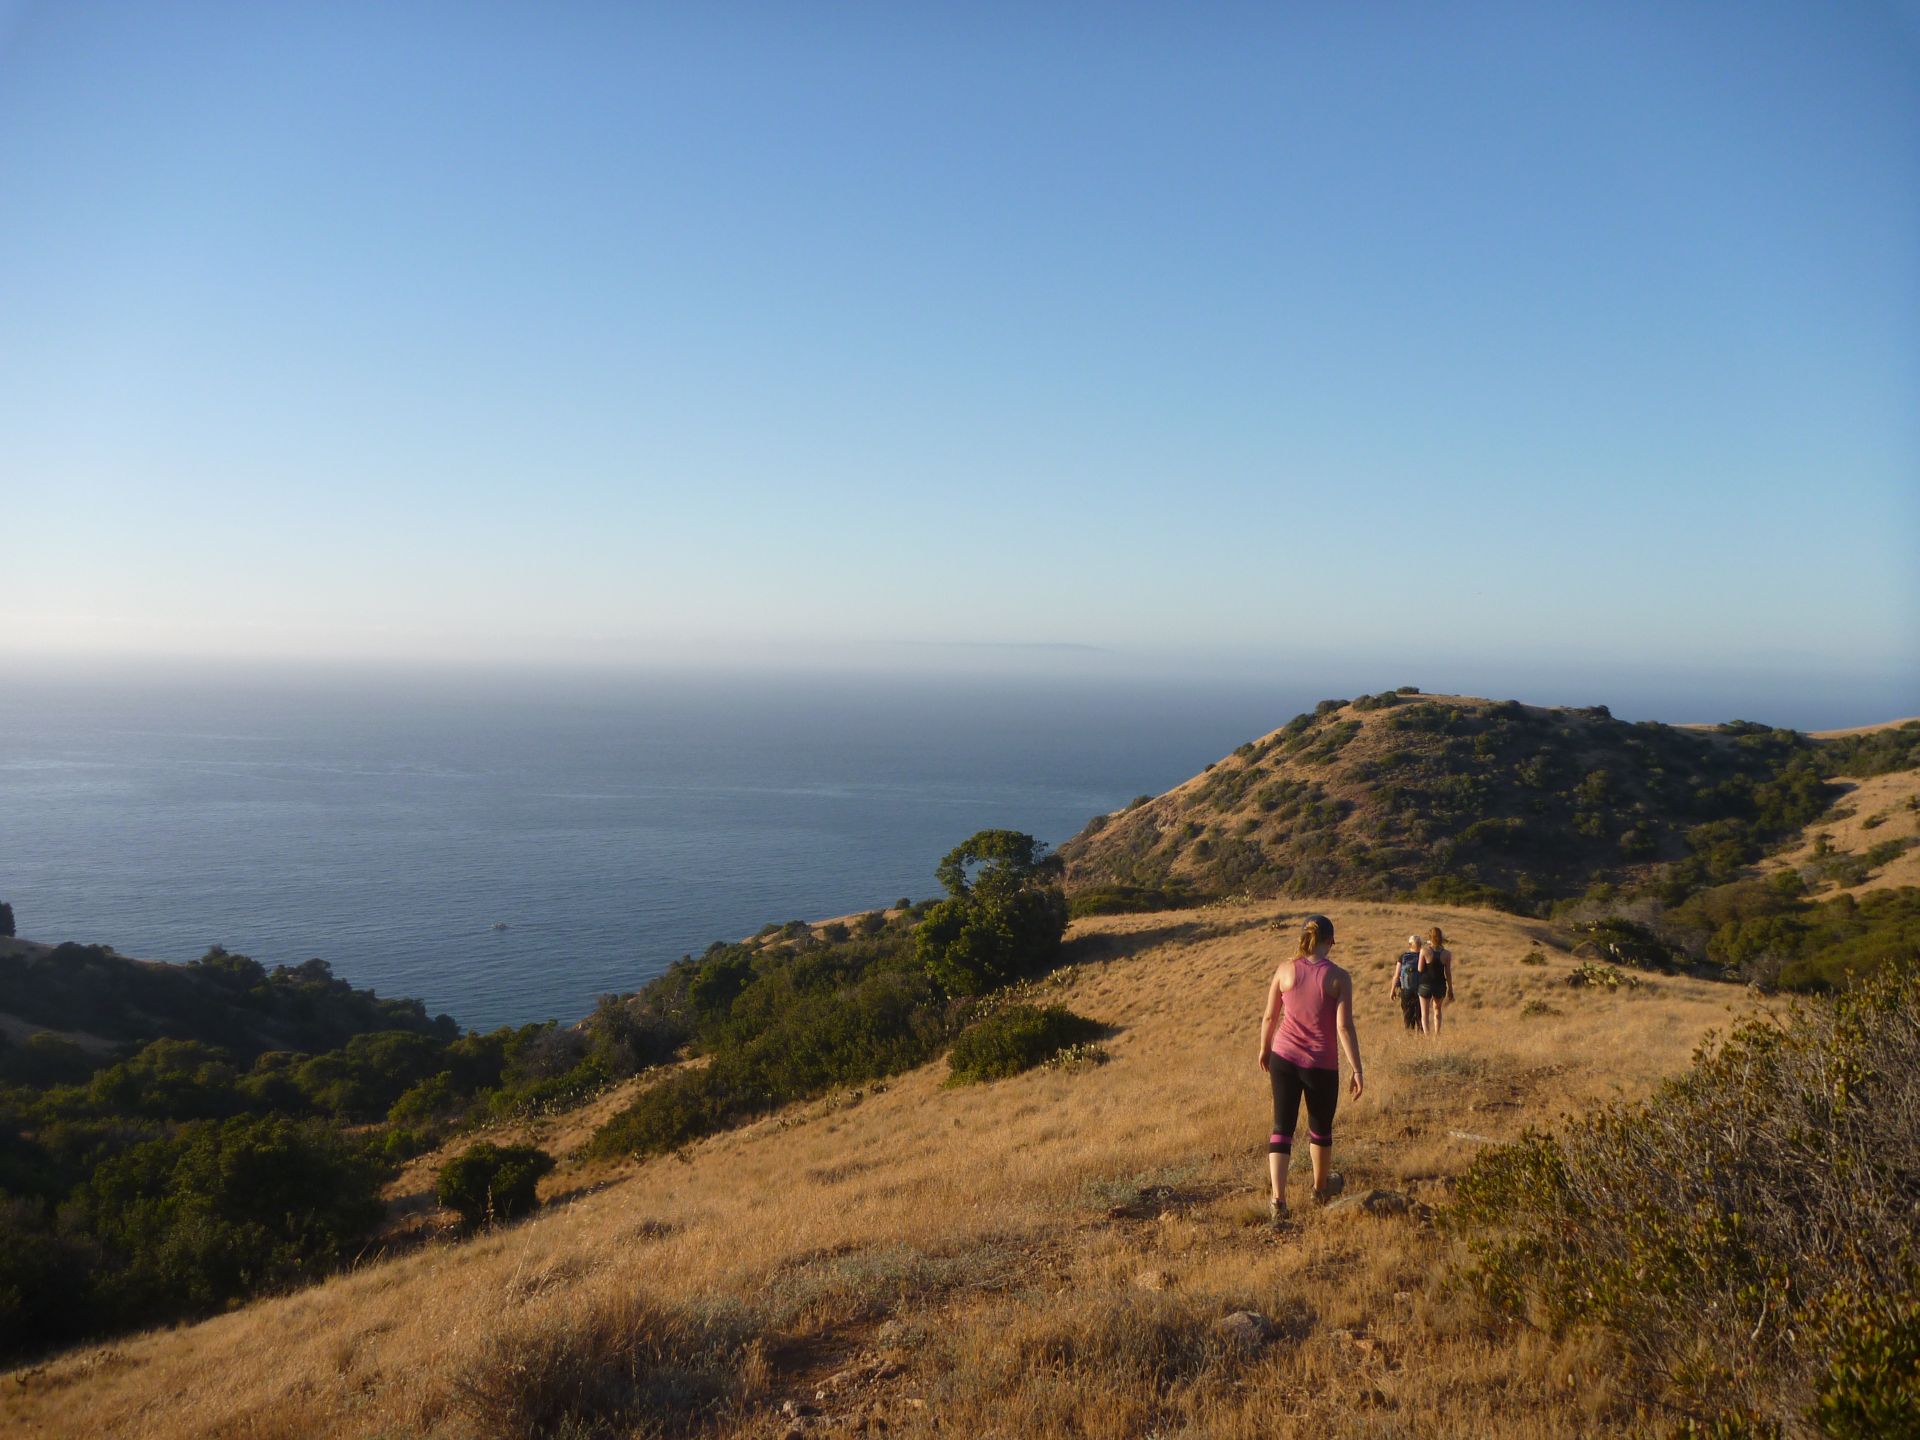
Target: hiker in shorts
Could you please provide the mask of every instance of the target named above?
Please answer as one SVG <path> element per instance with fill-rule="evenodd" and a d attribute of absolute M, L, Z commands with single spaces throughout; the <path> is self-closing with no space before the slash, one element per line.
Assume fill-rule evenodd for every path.
<path fill-rule="evenodd" d="M 1401 953 L 1394 965 L 1390 994 L 1397 999 L 1401 1007 L 1405 1028 L 1411 1032 L 1421 1029 L 1421 1008 L 1418 990 L 1418 970 L 1419 952 L 1423 942 L 1417 934 L 1407 938 L 1407 949 Z"/>
<path fill-rule="evenodd" d="M 1259 1064 L 1270 1075 L 1274 1120 L 1269 1142 L 1270 1218 L 1278 1226 L 1287 1216 L 1286 1190 L 1294 1131 L 1303 1097 L 1307 1108 L 1315 1203 L 1323 1203 L 1343 1189 L 1343 1177 L 1329 1168 L 1333 1121 L 1339 1096 L 1339 1061 L 1343 1053 L 1350 1069 L 1350 1093 L 1356 1101 L 1363 1093 L 1364 1081 L 1352 1011 L 1353 987 L 1349 973 L 1329 960 L 1335 934 L 1330 918 L 1313 914 L 1304 921 L 1295 957 L 1281 961 L 1271 981 L 1261 1030 Z"/>
<path fill-rule="evenodd" d="M 1445 1005 L 1453 1000 L 1453 958 L 1445 943 L 1442 929 L 1436 924 L 1429 931 L 1420 949 L 1417 986 L 1420 1006 L 1422 1032 L 1436 1038 L 1441 1032 Z"/>

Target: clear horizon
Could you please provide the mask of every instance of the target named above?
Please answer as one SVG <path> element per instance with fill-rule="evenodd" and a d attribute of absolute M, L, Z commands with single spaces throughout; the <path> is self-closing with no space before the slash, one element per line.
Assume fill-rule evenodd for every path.
<path fill-rule="evenodd" d="M 1393 14 L 1246 5 L 799 11 L 762 4 L 661 11 L 0 4 L 0 492 L 10 536 L 0 649 L 13 666 L 308 665 L 879 671 L 1177 682 L 1265 671 L 1608 700 L 1610 683 L 1670 697 L 1794 697 L 1810 690 L 1863 723 L 1920 708 L 1920 7 L 1632 6 L 1563 14 L 1515 4 Z"/>

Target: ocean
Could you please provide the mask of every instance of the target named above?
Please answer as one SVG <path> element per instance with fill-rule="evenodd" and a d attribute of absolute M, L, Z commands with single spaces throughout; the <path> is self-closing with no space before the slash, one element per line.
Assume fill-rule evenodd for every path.
<path fill-rule="evenodd" d="M 796 676 L 589 678 L 523 677 L 45 680 L 10 684 L 0 702 L 0 898 L 13 903 L 23 937 L 110 944 L 126 955 L 185 962 L 217 943 L 271 965 L 321 957 L 353 985 L 414 997 L 474 1028 L 584 1015 L 600 993 L 633 990 L 680 956 L 781 920 L 830 916 L 938 894 L 932 870 L 943 853 L 980 828 L 1011 827 L 1055 844 L 1136 794 L 1159 792 L 1314 702 L 1306 691 L 1011 679 L 878 680 Z"/>

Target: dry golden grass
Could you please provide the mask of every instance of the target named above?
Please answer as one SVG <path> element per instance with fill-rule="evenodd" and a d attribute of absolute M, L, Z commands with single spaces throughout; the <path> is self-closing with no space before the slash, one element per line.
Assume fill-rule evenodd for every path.
<path fill-rule="evenodd" d="M 1424 1217 L 1481 1142 L 1647 1089 L 1751 1001 L 1733 988 L 1671 977 L 1612 995 L 1565 988 L 1566 958 L 1522 966 L 1546 927 L 1504 915 L 1371 904 L 1325 904 L 1341 929 L 1335 957 L 1355 971 L 1368 1094 L 1341 1104 L 1336 1161 L 1357 1191 L 1380 1185 L 1410 1194 L 1417 1212 L 1395 1219 L 1309 1211 L 1280 1236 L 1264 1227 L 1266 1080 L 1256 1067 L 1257 1028 L 1268 976 L 1287 940 L 1267 924 L 1303 912 L 1299 901 L 1080 921 L 1058 994 L 1071 1008 L 1115 1026 L 1107 1065 L 948 1090 L 940 1063 L 865 1092 L 803 1106 L 661 1160 L 595 1172 L 564 1166 L 547 1188 L 573 1197 L 526 1223 L 461 1244 L 430 1244 L 308 1290 L 200 1324 L 75 1353 L 0 1380 L 0 1431 L 36 1435 L 183 1437 L 646 1434 L 695 1422 L 717 1435 L 787 1434 L 778 1406 L 788 1399 L 900 1435 L 1588 1436 L 1632 1421 L 1594 1349 L 1491 1332 L 1446 1277 L 1447 1245 Z M 1460 999 L 1439 1042 L 1405 1033 L 1387 993 L 1389 965 L 1407 932 L 1438 919 L 1458 958 Z M 1258 1310 L 1278 1327 L 1271 1344 L 1241 1352 L 1214 1332 L 1214 1321 L 1237 1309 Z M 574 1123 L 545 1137 L 562 1148 L 586 1132 Z"/>
<path fill-rule="evenodd" d="M 1910 724 L 1920 717 L 1907 717 L 1857 726 L 1809 732 L 1814 739 L 1836 739 L 1874 733 Z"/>

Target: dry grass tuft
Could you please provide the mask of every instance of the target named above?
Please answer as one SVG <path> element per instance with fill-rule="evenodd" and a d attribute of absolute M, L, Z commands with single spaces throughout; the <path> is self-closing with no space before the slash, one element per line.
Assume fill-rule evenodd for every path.
<path fill-rule="evenodd" d="M 452 1409 L 471 1420 L 482 1434 L 516 1440 L 574 1440 L 639 1431 L 659 1435 L 691 1434 L 710 1427 L 722 1411 L 744 1399 L 754 1367 L 747 1353 L 760 1328 L 744 1312 L 725 1306 L 699 1308 L 664 1304 L 633 1294 L 596 1295 L 587 1305 L 559 1304 L 536 1316 L 514 1315 L 502 1319 L 479 1340 L 451 1375 Z"/>

